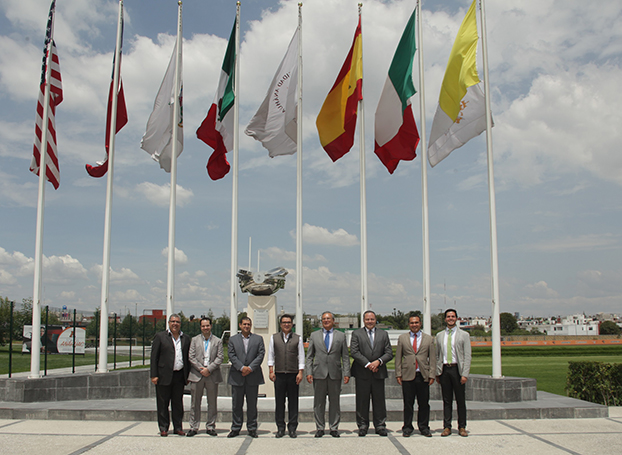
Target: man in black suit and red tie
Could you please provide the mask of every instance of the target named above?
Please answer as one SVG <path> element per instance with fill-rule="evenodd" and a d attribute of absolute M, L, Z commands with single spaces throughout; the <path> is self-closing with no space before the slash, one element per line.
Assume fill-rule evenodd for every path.
<path fill-rule="evenodd" d="M 182 426 L 183 414 L 183 393 L 190 369 L 189 359 L 188 355 L 191 342 L 191 338 L 181 332 L 181 317 L 177 314 L 172 314 L 169 318 L 168 323 L 169 329 L 156 334 L 153 341 L 151 351 L 151 363 L 150 367 L 152 383 L 156 386 L 156 398 L 159 430 L 162 437 L 167 436 L 170 423 L 169 412 L 169 402 L 171 407 L 174 434 L 185 436 Z"/>

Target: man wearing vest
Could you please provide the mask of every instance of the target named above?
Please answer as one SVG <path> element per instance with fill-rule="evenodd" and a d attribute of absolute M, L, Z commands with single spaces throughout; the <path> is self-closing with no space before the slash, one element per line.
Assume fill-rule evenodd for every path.
<path fill-rule="evenodd" d="M 299 389 L 299 385 L 303 378 L 303 373 L 305 366 L 305 357 L 303 343 L 300 335 L 292 333 L 293 316 L 284 313 L 280 319 L 281 332 L 276 333 L 270 338 L 268 356 L 269 378 L 274 382 L 275 392 L 275 417 L 277 428 L 276 438 L 282 438 L 285 433 L 285 399 L 288 398 L 288 431 L 291 438 L 297 438 Z"/>
<path fill-rule="evenodd" d="M 470 335 L 457 327 L 457 311 L 449 308 L 445 313 L 446 329 L 436 334 L 437 360 L 437 382 L 441 385 L 443 401 L 444 417 L 444 429 L 441 436 L 445 437 L 451 435 L 452 401 L 454 394 L 456 400 L 458 415 L 458 425 L 459 435 L 464 437 L 468 436 L 466 429 L 466 407 L 465 390 L 470 370 L 471 360 L 471 352 Z"/>

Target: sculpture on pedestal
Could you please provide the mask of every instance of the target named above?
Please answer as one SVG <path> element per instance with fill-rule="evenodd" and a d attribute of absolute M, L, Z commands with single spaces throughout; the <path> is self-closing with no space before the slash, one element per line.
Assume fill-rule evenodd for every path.
<path fill-rule="evenodd" d="M 288 273 L 286 269 L 282 267 L 277 267 L 266 272 L 263 276 L 259 273 L 254 276 L 252 272 L 248 270 L 242 269 L 238 271 L 237 275 L 242 292 L 258 296 L 267 296 L 275 294 L 279 289 L 283 289 L 285 286 L 285 277 Z"/>

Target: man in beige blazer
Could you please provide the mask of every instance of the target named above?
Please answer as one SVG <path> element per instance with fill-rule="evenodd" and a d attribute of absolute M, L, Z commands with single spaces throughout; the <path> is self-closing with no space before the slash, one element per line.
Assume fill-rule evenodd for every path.
<path fill-rule="evenodd" d="M 404 437 L 409 437 L 414 430 L 412 422 L 415 396 L 418 404 L 418 429 L 422 436 L 432 437 L 429 426 L 430 407 L 429 402 L 429 387 L 434 383 L 436 372 L 436 356 L 435 345 L 433 337 L 421 331 L 421 320 L 419 316 L 410 316 L 409 321 L 410 333 L 402 334 L 398 339 L 395 361 L 395 371 L 397 382 L 402 386 L 404 406 L 404 424 L 402 428 Z"/>
<path fill-rule="evenodd" d="M 191 406 L 189 422 L 191 428 L 187 435 L 189 437 L 196 435 L 200 427 L 201 405 L 204 388 L 207 392 L 208 414 L 206 425 L 206 433 L 212 436 L 216 436 L 215 425 L 217 414 L 217 399 L 218 385 L 222 380 L 222 374 L 220 369 L 223 359 L 223 348 L 221 339 L 211 334 L 212 322 L 209 317 L 203 317 L 200 322 L 201 334 L 192 338 L 189 353 L 190 371 L 188 379 L 191 384 Z"/>

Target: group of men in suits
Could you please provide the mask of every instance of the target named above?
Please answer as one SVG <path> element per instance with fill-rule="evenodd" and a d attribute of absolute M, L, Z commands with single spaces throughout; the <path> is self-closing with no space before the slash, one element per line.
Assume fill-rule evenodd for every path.
<path fill-rule="evenodd" d="M 270 338 L 268 356 L 269 376 L 275 387 L 275 418 L 277 426 L 276 438 L 284 437 L 286 428 L 291 438 L 297 437 L 299 387 L 306 367 L 308 381 L 314 388 L 315 438 L 324 437 L 326 397 L 329 402 L 329 431 L 331 436 L 339 438 L 341 384 L 348 384 L 351 376 L 355 378 L 356 404 L 356 419 L 359 437 L 364 437 L 369 431 L 370 399 L 372 406 L 372 421 L 376 434 L 387 437 L 386 421 L 385 380 L 388 376 L 386 365 L 394 356 L 387 332 L 376 328 L 376 315 L 372 310 L 363 314 L 364 327 L 352 332 L 349 354 L 345 334 L 334 327 L 335 320 L 332 312 L 324 312 L 321 319 L 322 329 L 311 333 L 306 359 L 301 336 L 292 333 L 293 317 L 288 314 L 282 315 L 279 322 L 281 330 Z M 465 385 L 468 379 L 471 360 L 470 336 L 457 327 L 457 311 L 448 308 L 445 312 L 446 329 L 438 333 L 435 338 L 421 331 L 422 324 L 419 316 L 409 317 L 409 331 L 398 338 L 395 363 L 396 381 L 402 386 L 404 406 L 403 437 L 410 437 L 413 432 L 414 401 L 418 402 L 417 425 L 422 436 L 431 437 L 429 422 L 429 387 L 436 381 L 441 385 L 444 411 L 444 429 L 440 436 L 451 435 L 452 401 L 455 395 L 458 412 L 458 435 L 467 436 L 466 425 Z M 223 359 L 222 341 L 211 333 L 211 318 L 201 318 L 201 333 L 191 340 L 181 332 L 181 318 L 174 313 L 169 319 L 169 330 L 156 334 L 152 345 L 151 366 L 152 381 L 156 386 L 158 421 L 161 436 L 167 436 L 170 423 L 168 407 L 171 403 L 174 434 L 183 435 L 183 390 L 186 383 L 191 382 L 190 436 L 196 435 L 199 429 L 202 397 L 206 390 L 208 405 L 207 434 L 216 436 L 217 394 L 218 384 L 223 381 L 220 369 Z M 228 437 L 238 436 L 243 425 L 243 405 L 246 398 L 248 436 L 257 438 L 257 410 L 258 388 L 264 381 L 261 365 L 265 355 L 264 338 L 251 332 L 252 320 L 245 316 L 239 323 L 240 333 L 230 337 L 228 348 L 231 365 L 228 381 L 232 388 L 232 424 Z M 288 404 L 288 421 L 285 425 L 285 400 Z M 350 368 L 350 354 L 354 360 Z"/>

